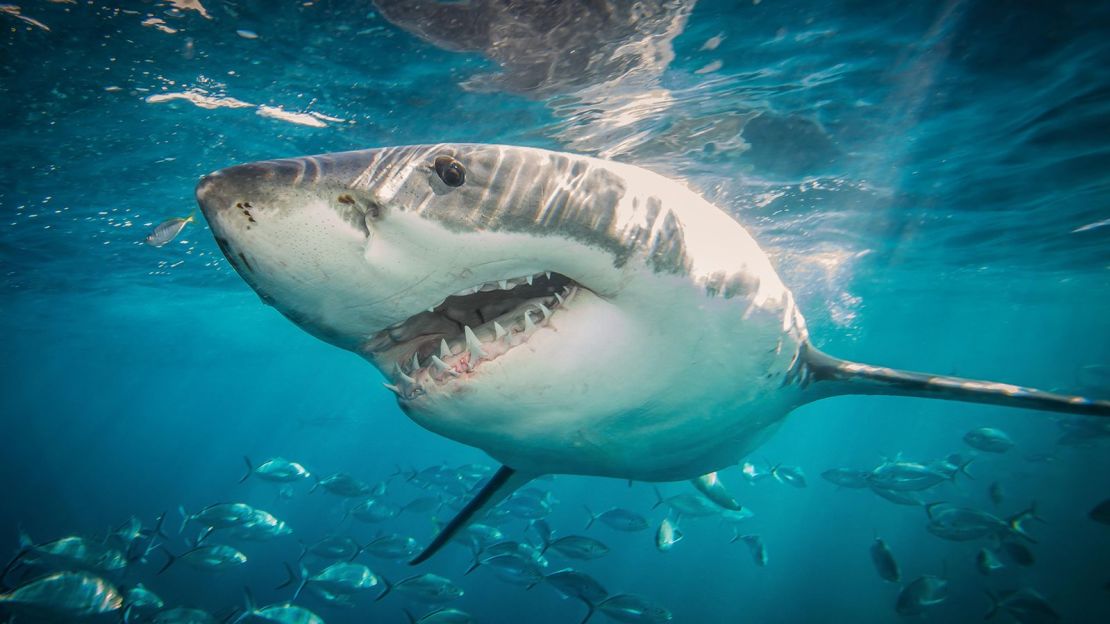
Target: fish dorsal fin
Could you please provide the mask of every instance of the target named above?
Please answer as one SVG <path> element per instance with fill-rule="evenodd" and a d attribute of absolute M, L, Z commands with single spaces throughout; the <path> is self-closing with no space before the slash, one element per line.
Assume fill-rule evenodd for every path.
<path fill-rule="evenodd" d="M 831 357 L 807 343 L 801 347 L 800 360 L 804 369 L 795 376 L 806 389 L 805 403 L 833 396 L 860 394 L 906 396 L 991 404 L 1013 407 L 1093 416 L 1110 417 L 1110 400 L 1100 400 L 1081 396 L 1059 394 L 1037 389 L 997 382 L 915 372 L 858 363 Z"/>
<path fill-rule="evenodd" d="M 428 546 L 410 562 L 410 565 L 416 565 L 425 561 L 436 553 L 453 537 L 482 513 L 488 510 L 506 498 L 516 490 L 532 480 L 537 475 L 519 472 L 507 466 L 502 466 L 491 478 L 489 482 L 436 536 Z"/>

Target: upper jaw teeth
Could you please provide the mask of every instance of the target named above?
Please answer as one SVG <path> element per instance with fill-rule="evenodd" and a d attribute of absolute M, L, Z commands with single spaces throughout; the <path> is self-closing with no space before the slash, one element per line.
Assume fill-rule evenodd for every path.
<path fill-rule="evenodd" d="M 544 275 L 550 280 L 550 272 L 540 272 L 522 277 L 506 279 L 502 279 L 483 283 L 476 286 L 465 288 L 452 294 L 451 296 L 466 296 L 474 294 L 478 292 L 488 292 L 496 290 L 511 290 L 516 287 L 523 284 L 532 285 L 535 278 Z M 441 301 L 430 309 L 437 307 L 444 302 Z"/>
<path fill-rule="evenodd" d="M 562 309 L 567 308 L 578 291 L 578 286 L 567 286 L 556 296 L 535 299 L 516 310 L 473 328 L 468 325 L 463 325 L 463 331 L 449 342 L 441 338 L 435 352 L 422 357 L 415 352 L 396 361 L 393 366 L 391 383 L 384 385 L 402 399 L 411 400 L 423 395 L 430 382 L 442 383 L 473 371 L 481 362 L 495 359 L 512 348 L 527 341 L 533 333 L 544 327 L 550 326 L 551 319 Z M 511 287 L 526 282 L 527 277 L 517 280 L 503 280 Z"/>

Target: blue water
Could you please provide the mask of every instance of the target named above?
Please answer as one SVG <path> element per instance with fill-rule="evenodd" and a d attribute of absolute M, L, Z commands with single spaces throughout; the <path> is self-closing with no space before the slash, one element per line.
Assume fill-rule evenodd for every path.
<path fill-rule="evenodd" d="M 262 1 L 180 3 L 25 0 L 0 13 L 0 364 L 0 553 L 16 552 L 19 528 L 39 542 L 71 534 L 98 536 L 135 514 L 149 524 L 157 514 L 238 500 L 273 512 L 294 527 L 294 536 L 243 546 L 248 565 L 216 576 L 179 565 L 158 576 L 160 553 L 117 579 L 125 585 L 141 580 L 172 605 L 198 606 L 221 615 L 240 604 L 247 585 L 263 604 L 288 598 L 282 561 L 294 561 L 305 543 L 337 531 L 367 542 L 379 528 L 429 540 L 435 529 L 426 513 L 375 526 L 343 522 L 342 501 L 300 484 L 291 500 L 257 479 L 239 485 L 243 456 L 295 458 L 320 475 L 343 470 L 374 484 L 402 468 L 491 461 L 480 452 L 427 433 L 403 416 L 373 367 L 300 331 L 257 298 L 224 260 L 202 221 L 160 250 L 141 243 L 155 223 L 192 212 L 195 181 L 211 170 L 239 162 L 385 145 L 448 141 L 509 143 L 569 150 L 632 162 L 684 180 L 744 223 L 762 244 L 805 311 L 815 344 L 838 357 L 1110 397 L 1110 126 L 1110 4 L 1092 2 L 700 2 L 670 7 L 683 17 L 658 43 L 673 53 L 654 65 L 575 73 L 540 84 L 516 81 L 489 51 L 468 50 L 390 22 L 369 2 L 274 3 Z M 755 512 L 741 532 L 762 535 L 770 561 L 761 569 L 717 519 L 684 520 L 685 539 L 667 554 L 655 550 L 650 532 L 623 534 L 595 525 L 587 533 L 608 543 L 611 555 L 581 564 L 552 555 L 552 570 L 574 564 L 617 592 L 638 593 L 670 609 L 678 622 L 894 622 L 897 587 L 878 578 L 867 552 L 876 533 L 890 544 L 908 580 L 929 573 L 950 579 L 950 597 L 916 620 L 979 622 L 991 604 L 983 591 L 1035 587 L 1068 622 L 1110 622 L 1110 529 L 1086 516 L 1110 491 L 1110 441 L 1060 446 L 1061 417 L 1038 412 L 898 398 L 850 397 L 803 406 L 748 461 L 802 466 L 809 487 L 745 482 L 737 467 L 721 474 L 736 496 Z M 865 491 L 839 490 L 818 475 L 831 467 L 869 467 L 897 454 L 926 461 L 971 450 L 961 436 L 981 425 L 1003 428 L 1017 444 L 1005 455 L 979 455 L 966 477 L 929 491 L 927 497 L 1010 515 L 1034 502 L 1046 523 L 1030 522 L 1036 564 L 982 577 L 974 567 L 974 554 L 988 542 L 948 542 L 928 534 L 922 509 L 893 505 Z M 451 546 L 423 568 L 453 578 L 467 593 L 454 604 L 484 622 L 577 622 L 585 608 L 542 585 L 529 590 L 503 583 L 483 568 L 463 576 L 471 556 L 462 546 Z M 548 522 L 561 533 L 583 532 L 587 512 L 621 505 L 648 515 L 653 527 L 665 516 L 649 484 L 561 476 L 539 483 L 559 500 Z M 424 612 L 398 595 L 345 610 L 308 595 L 300 601 L 330 622 L 406 622 L 402 607 Z M 359 560 L 394 581 L 410 574 L 405 565 L 361 556 Z M 386 497 L 401 504 L 426 493 L 395 478 Z M 997 508 L 986 495 L 993 480 L 1007 493 Z M 678 482 L 660 486 L 668 495 L 693 491 Z M 506 523 L 506 534 L 521 539 L 524 522 Z"/>

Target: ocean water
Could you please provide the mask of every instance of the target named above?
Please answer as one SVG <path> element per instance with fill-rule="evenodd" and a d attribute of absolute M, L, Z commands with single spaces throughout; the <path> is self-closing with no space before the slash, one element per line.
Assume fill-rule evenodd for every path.
<path fill-rule="evenodd" d="M 349 502 L 300 482 L 289 491 L 243 474 L 243 459 L 294 458 L 319 477 L 344 470 L 371 484 L 388 482 L 384 499 L 400 505 L 430 493 L 405 479 L 408 469 L 495 463 L 482 452 L 436 436 L 408 421 L 369 364 L 306 334 L 261 302 L 222 256 L 202 218 L 161 249 L 142 242 L 158 222 L 195 211 L 194 186 L 204 173 L 240 162 L 389 145 L 459 141 L 537 146 L 627 161 L 682 180 L 741 221 L 762 245 L 805 312 L 814 344 L 840 358 L 1110 397 L 1110 4 L 1094 2 L 825 2 L 784 0 L 640 3 L 637 21 L 573 22 L 552 16 L 595 16 L 601 3 L 481 2 L 17 1 L 0 6 L 0 483 L 0 553 L 18 553 L 20 530 L 37 543 L 75 534 L 97 539 L 134 515 L 148 527 L 167 511 L 165 549 L 180 555 L 195 530 L 177 536 L 180 514 L 220 502 L 245 502 L 286 520 L 294 534 L 240 545 L 248 563 L 216 574 L 176 564 L 160 575 L 162 551 L 105 578 L 124 587 L 141 581 L 172 606 L 200 607 L 222 617 L 241 605 L 248 586 L 261 605 L 290 599 L 291 588 L 275 589 L 306 545 L 336 533 L 367 543 L 381 531 L 429 541 L 437 528 L 430 512 L 409 512 L 375 525 L 344 518 Z M 808 486 L 745 478 L 739 466 L 720 472 L 733 495 L 755 514 L 735 530 L 762 537 L 768 562 L 761 567 L 718 517 L 682 519 L 683 540 L 667 553 L 654 548 L 654 529 L 666 514 L 650 484 L 558 475 L 535 483 L 556 500 L 546 521 L 559 533 L 600 538 L 612 551 L 596 561 L 575 561 L 549 551 L 550 571 L 572 566 L 598 579 L 610 593 L 636 593 L 671 611 L 675 622 L 980 621 L 992 605 L 986 593 L 1033 587 L 1066 622 L 1110 622 L 1110 529 L 1087 514 L 1110 495 L 1110 432 L 1067 438 L 1076 418 L 1026 410 L 891 397 L 842 397 L 797 408 L 771 440 L 737 464 L 800 466 Z M 946 541 L 928 533 L 924 508 L 890 503 L 867 490 L 841 489 L 819 476 L 832 467 L 872 468 L 888 457 L 930 462 L 952 453 L 975 458 L 964 475 L 923 492 L 921 499 L 983 509 L 1005 519 L 1036 503 L 1031 566 L 998 555 L 1007 566 L 989 577 L 976 571 L 975 556 L 992 540 Z M 579 622 L 587 609 L 543 584 L 530 589 L 506 583 L 487 568 L 464 574 L 474 557 L 456 543 L 417 570 L 449 576 L 466 594 L 449 604 L 484 622 Z M 891 546 L 906 582 L 928 573 L 948 580 L 948 598 L 913 618 L 894 612 L 900 585 L 880 580 L 868 553 L 875 535 Z M 297 602 L 331 622 L 404 622 L 430 608 L 395 593 L 375 603 L 373 588 L 344 608 L 307 591 Z M 649 518 L 649 530 L 625 534 L 588 521 L 585 508 L 625 507 Z M 975 451 L 962 438 L 976 427 L 1000 427 L 1015 443 L 1002 455 Z M 357 560 L 394 582 L 414 573 L 405 563 L 360 555 Z M 537 541 L 523 519 L 509 518 L 501 526 L 509 539 Z M 16 564 L 2 580 L 8 589 L 44 571 Z M 687 483 L 657 484 L 665 495 L 695 492 Z M 987 493 L 993 482 L 1005 493 L 997 505 Z"/>

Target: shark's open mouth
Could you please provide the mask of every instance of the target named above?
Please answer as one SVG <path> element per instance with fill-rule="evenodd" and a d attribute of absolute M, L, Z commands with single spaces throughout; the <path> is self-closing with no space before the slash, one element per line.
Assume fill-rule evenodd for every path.
<path fill-rule="evenodd" d="M 423 395 L 431 385 L 445 384 L 470 375 L 484 362 L 493 360 L 528 340 L 534 333 L 550 327 L 552 317 L 572 300 L 581 287 L 569 277 L 553 272 L 544 272 L 526 276 L 483 283 L 452 294 L 436 305 L 373 335 L 364 351 L 393 382 L 385 385 L 402 399 L 411 400 Z"/>

